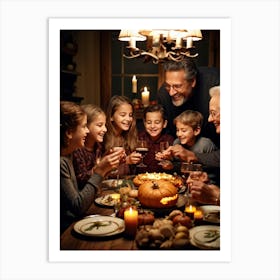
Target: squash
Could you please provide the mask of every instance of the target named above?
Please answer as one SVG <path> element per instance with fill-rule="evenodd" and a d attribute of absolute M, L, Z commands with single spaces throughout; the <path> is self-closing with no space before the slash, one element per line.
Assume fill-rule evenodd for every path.
<path fill-rule="evenodd" d="M 178 198 L 177 188 L 174 185 L 174 184 L 168 181 L 164 180 L 158 180 L 156 181 L 147 181 L 139 186 L 138 193 L 138 198 L 140 202 L 143 207 L 152 208 L 168 208 L 173 206 L 176 205 Z"/>

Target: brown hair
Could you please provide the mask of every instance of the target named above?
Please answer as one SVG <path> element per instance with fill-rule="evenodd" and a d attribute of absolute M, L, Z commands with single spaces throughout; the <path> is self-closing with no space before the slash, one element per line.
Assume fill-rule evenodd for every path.
<path fill-rule="evenodd" d="M 77 104 L 72 102 L 66 101 L 61 101 L 60 104 L 60 147 L 67 147 L 68 143 L 66 133 L 68 130 L 74 131 L 77 129 L 78 125 L 80 125 L 83 119 L 86 115 L 86 114 L 82 108 Z"/>
<path fill-rule="evenodd" d="M 143 116 L 144 121 L 146 118 L 147 113 L 154 112 L 159 112 L 161 115 L 163 120 L 165 120 L 164 108 L 163 108 L 161 104 L 158 104 L 154 105 L 150 105 L 144 109 Z"/>
<path fill-rule="evenodd" d="M 99 107 L 93 104 L 86 104 L 81 106 L 83 110 L 84 110 L 87 115 L 87 125 L 88 125 L 92 122 L 101 114 L 104 114 L 102 115 L 106 116 L 104 111 Z"/>
<path fill-rule="evenodd" d="M 125 149 L 126 151 L 131 152 L 136 149 L 137 139 L 137 134 L 138 134 L 136 125 L 136 121 L 134 116 L 133 105 L 131 101 L 126 97 L 124 96 L 114 95 L 110 100 L 108 105 L 106 117 L 107 115 L 107 118 L 106 123 L 108 131 L 105 135 L 105 150 L 108 151 L 114 146 L 118 145 L 122 145 Z M 123 131 L 119 137 L 117 135 L 116 130 L 114 126 L 111 121 L 111 118 L 117 110 L 120 105 L 122 105 L 123 104 L 127 104 L 131 105 L 133 114 L 133 120 L 129 130 L 127 131 Z"/>
<path fill-rule="evenodd" d="M 174 124 L 176 125 L 177 122 L 180 122 L 191 127 L 193 128 L 191 129 L 201 128 L 203 123 L 203 116 L 200 112 L 191 110 L 187 110 L 183 112 L 174 119 Z"/>

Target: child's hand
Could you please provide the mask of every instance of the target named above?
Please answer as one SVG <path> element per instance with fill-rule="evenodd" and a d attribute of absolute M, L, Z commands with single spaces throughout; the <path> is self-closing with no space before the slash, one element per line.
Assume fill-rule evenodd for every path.
<path fill-rule="evenodd" d="M 136 164 L 140 162 L 142 158 L 142 155 L 139 153 L 135 151 L 133 152 L 129 155 L 126 158 L 126 163 L 129 164 Z"/>
<path fill-rule="evenodd" d="M 172 158 L 172 154 L 166 150 L 167 151 L 161 152 L 157 152 L 155 155 L 155 159 L 159 161 L 167 159 L 165 160 L 171 160 Z"/>
<path fill-rule="evenodd" d="M 172 170 L 174 167 L 173 163 L 171 161 L 167 160 L 162 160 L 159 164 L 161 165 L 164 170 Z"/>

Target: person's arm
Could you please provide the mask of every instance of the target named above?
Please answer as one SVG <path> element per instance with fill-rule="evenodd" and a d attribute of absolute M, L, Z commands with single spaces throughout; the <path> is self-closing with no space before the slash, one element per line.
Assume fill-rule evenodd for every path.
<path fill-rule="evenodd" d="M 220 167 L 220 150 L 216 150 L 209 153 L 196 153 L 195 155 L 198 161 L 204 165 L 204 166 L 209 167 Z"/>
<path fill-rule="evenodd" d="M 86 156 L 82 149 L 77 149 L 77 150 L 73 152 L 73 164 L 77 180 L 79 186 L 84 186 L 89 179 L 93 174 L 94 172 L 92 167 L 90 168 L 88 167 L 87 160 L 88 156 Z"/>
<path fill-rule="evenodd" d="M 190 192 L 192 196 L 192 200 L 193 199 L 201 203 L 217 205 L 220 205 L 220 189 L 218 186 L 209 184 L 205 184 L 204 182 L 198 181 L 194 181 L 190 183 Z"/>
<path fill-rule="evenodd" d="M 77 183 L 74 171 L 73 166 L 64 160 L 61 160 L 60 167 L 60 182 L 61 198 L 63 202 L 67 205 L 67 209 L 69 209 L 72 213 L 76 215 L 80 215 L 86 212 L 94 200 L 100 184 L 103 179 L 104 178 L 97 173 L 93 174 L 87 182 L 82 190 L 78 191 Z"/>

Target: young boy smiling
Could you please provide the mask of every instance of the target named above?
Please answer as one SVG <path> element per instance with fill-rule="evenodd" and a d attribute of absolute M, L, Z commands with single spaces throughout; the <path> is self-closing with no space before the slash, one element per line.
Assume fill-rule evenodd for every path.
<path fill-rule="evenodd" d="M 165 129 L 167 125 L 167 121 L 164 117 L 164 110 L 161 105 L 157 104 L 158 105 L 151 105 L 144 109 L 143 121 L 145 130 L 139 132 L 138 138 L 142 139 L 147 141 L 149 150 L 143 160 L 144 164 L 148 166 L 145 168 L 138 169 L 138 172 L 163 172 L 164 170 L 160 164 L 159 166 L 159 161 L 155 159 L 155 154 L 160 151 L 160 142 L 167 141 L 171 146 L 174 140 L 173 136 L 165 133 Z"/>

